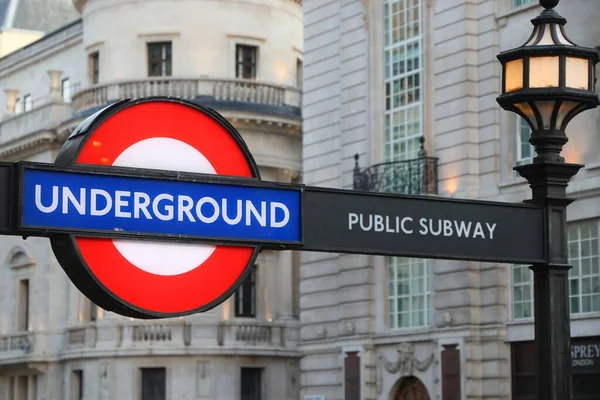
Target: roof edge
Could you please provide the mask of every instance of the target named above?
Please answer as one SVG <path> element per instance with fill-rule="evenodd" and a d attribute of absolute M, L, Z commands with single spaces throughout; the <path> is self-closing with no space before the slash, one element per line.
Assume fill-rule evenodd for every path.
<path fill-rule="evenodd" d="M 65 25 L 55 30 L 50 32 L 33 42 L 32 42 L 25 46 L 0 58 L 0 62 L 1 62 L 10 57 L 13 57 L 20 53 L 29 49 L 34 46 L 35 46 L 44 41 L 49 39 L 54 36 L 74 26 L 82 23 L 82 18 L 78 18 L 72 22 Z"/>

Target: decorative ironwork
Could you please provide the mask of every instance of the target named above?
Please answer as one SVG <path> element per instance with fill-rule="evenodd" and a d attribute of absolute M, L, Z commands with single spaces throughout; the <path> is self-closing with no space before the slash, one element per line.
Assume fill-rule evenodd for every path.
<path fill-rule="evenodd" d="M 361 171 L 359 165 L 359 155 L 355 154 L 354 183 L 354 190 L 361 190 L 375 192 L 383 192 L 405 194 L 438 194 L 437 173 L 438 158 L 432 157 L 428 157 L 424 144 L 425 140 L 422 136 L 419 140 L 421 144 L 418 158 L 407 160 L 382 163 L 371 166 Z"/>

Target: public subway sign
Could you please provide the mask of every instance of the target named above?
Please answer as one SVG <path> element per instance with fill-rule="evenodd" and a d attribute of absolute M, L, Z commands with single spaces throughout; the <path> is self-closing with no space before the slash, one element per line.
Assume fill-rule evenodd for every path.
<path fill-rule="evenodd" d="M 543 211 L 533 206 L 480 201 L 445 199 L 435 197 L 391 195 L 315 188 L 306 191 L 303 206 L 305 211 L 304 246 L 322 251 L 339 251 L 343 249 L 354 253 L 469 260 L 515 263 L 533 263 L 544 261 L 543 236 Z M 316 220 L 320 223 L 309 223 Z"/>
<path fill-rule="evenodd" d="M 175 317 L 209 310 L 231 296 L 253 266 L 258 255 L 263 249 L 314 251 L 515 263 L 545 263 L 547 250 L 543 246 L 543 211 L 535 206 L 451 199 L 427 196 L 406 196 L 313 187 L 262 181 L 257 165 L 239 133 L 222 116 L 210 109 L 180 99 L 157 97 L 116 102 L 92 115 L 78 126 L 60 150 L 54 164 L 23 162 L 0 164 L 0 234 L 48 237 L 57 260 L 77 288 L 95 303 L 105 309 L 130 317 L 147 318 Z"/>

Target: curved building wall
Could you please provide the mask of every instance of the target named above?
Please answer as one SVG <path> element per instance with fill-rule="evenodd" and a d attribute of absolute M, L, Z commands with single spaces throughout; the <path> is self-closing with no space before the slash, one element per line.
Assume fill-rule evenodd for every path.
<path fill-rule="evenodd" d="M 83 41 L 87 51 L 102 51 L 101 82 L 134 79 L 147 76 L 146 59 L 146 42 L 172 41 L 173 76 L 184 78 L 204 76 L 231 78 L 235 77 L 235 43 L 259 46 L 257 80 L 288 85 L 296 85 L 295 72 L 297 53 L 302 47 L 302 8 L 292 0 L 239 1 L 227 0 L 202 0 L 180 1 L 167 0 L 145 1 L 121 0 L 90 0 L 83 5 L 82 15 L 85 27 Z"/>
<path fill-rule="evenodd" d="M 288 182 L 299 179 L 301 164 L 301 100 L 297 68 L 302 57 L 302 8 L 300 0 L 211 1 L 207 0 L 173 1 L 75 0 L 83 18 L 0 60 L 0 100 L 6 104 L 0 112 L 0 161 L 26 160 L 52 162 L 65 138 L 87 115 L 119 98 L 169 94 L 204 104 L 218 110 L 240 131 L 260 167 L 262 179 Z M 264 251 L 258 256 L 254 291 L 254 315 L 237 315 L 235 295 L 209 312 L 181 318 L 145 321 L 130 319 L 97 308 L 70 283 L 44 238 L 3 237 L 0 241 L 0 353 L 0 399 L 14 400 L 25 393 L 28 399 L 79 399 L 78 379 L 83 378 L 83 398 L 106 399 L 141 398 L 143 368 L 165 368 L 166 399 L 182 398 L 221 399 L 240 398 L 243 368 L 260 370 L 262 396 L 273 399 L 297 399 L 299 384 L 298 258 L 291 252 Z M 172 42 L 172 70 L 170 76 L 148 77 L 147 42 Z M 235 44 L 258 46 L 255 79 L 239 79 L 235 73 Z M 98 79 L 93 79 L 90 54 L 99 52 Z M 27 314 L 24 318 L 24 280 L 28 284 Z"/>

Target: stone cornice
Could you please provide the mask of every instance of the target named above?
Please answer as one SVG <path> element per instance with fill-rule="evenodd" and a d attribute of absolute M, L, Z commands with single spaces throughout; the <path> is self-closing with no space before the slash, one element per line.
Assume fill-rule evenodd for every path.
<path fill-rule="evenodd" d="M 279 348 L 261 348 L 248 345 L 243 345 L 239 347 L 229 348 L 209 348 L 205 347 L 199 348 L 162 348 L 154 347 L 150 348 L 126 349 L 116 347 L 111 349 L 99 349 L 80 347 L 75 347 L 72 349 L 66 349 L 60 352 L 59 359 L 64 360 L 87 358 L 103 358 L 126 357 L 155 356 L 256 356 L 294 358 L 300 358 L 300 352 L 296 350 Z"/>
<path fill-rule="evenodd" d="M 5 144 L 0 147 L 0 159 L 7 160 L 20 158 L 25 153 L 42 148 L 47 148 L 56 142 L 57 136 L 53 130 L 45 130 L 43 131 L 39 131 Z"/>
<path fill-rule="evenodd" d="M 302 120 L 282 119 L 259 115 L 240 115 L 239 113 L 217 110 L 221 114 L 232 124 L 237 128 L 241 129 L 245 128 L 265 130 L 280 134 L 284 133 L 293 136 L 302 136 Z M 70 134 L 86 117 L 81 117 L 83 118 L 71 120 L 66 123 L 60 125 L 57 129 L 57 138 L 60 142 L 66 140 Z"/>
<path fill-rule="evenodd" d="M 275 120 L 259 116 L 253 117 L 240 117 L 234 116 L 228 117 L 226 112 L 221 112 L 233 126 L 242 128 L 246 127 L 272 130 L 276 133 L 284 133 L 295 136 L 301 136 L 302 132 L 302 125 L 301 121 L 289 121 Z"/>

